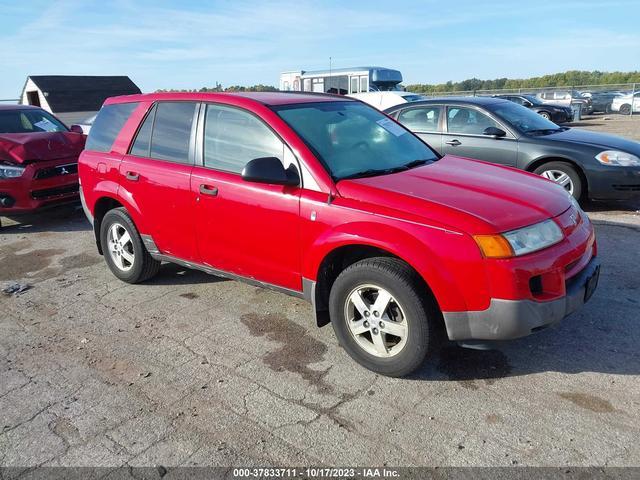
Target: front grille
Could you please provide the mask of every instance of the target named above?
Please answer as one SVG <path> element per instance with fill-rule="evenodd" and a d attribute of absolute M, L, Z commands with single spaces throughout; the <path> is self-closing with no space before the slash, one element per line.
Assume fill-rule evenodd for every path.
<path fill-rule="evenodd" d="M 78 170 L 78 163 L 69 164 L 52 167 L 44 168 L 37 171 L 34 176 L 34 179 L 44 179 L 59 176 L 73 174 L 77 174 Z"/>
<path fill-rule="evenodd" d="M 633 184 L 631 185 L 612 185 L 612 186 L 615 190 L 622 191 L 640 191 L 640 184 Z"/>
<path fill-rule="evenodd" d="M 42 199 L 59 196 L 66 195 L 74 193 L 78 193 L 79 189 L 79 184 L 74 184 L 65 186 L 38 190 L 32 191 L 31 195 L 33 199 Z"/>

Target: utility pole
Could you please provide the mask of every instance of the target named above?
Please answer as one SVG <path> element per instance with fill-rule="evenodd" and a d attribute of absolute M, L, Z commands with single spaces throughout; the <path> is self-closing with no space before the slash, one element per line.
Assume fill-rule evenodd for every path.
<path fill-rule="evenodd" d="M 329 89 L 326 91 L 330 90 L 332 82 L 332 58 L 330 55 L 329 60 L 329 70 L 330 74 L 329 79 Z"/>

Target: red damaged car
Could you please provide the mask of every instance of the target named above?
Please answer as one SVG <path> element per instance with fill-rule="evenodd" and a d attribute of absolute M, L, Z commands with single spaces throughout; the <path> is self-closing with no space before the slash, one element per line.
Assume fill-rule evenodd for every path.
<path fill-rule="evenodd" d="M 598 282 L 599 266 L 595 236 L 589 219 L 563 187 L 536 175 L 450 155 L 442 157 L 400 124 L 364 103 L 339 96 L 289 93 L 177 94 L 138 95 L 108 99 L 96 119 L 79 162 L 82 200 L 88 217 L 93 223 L 98 247 L 111 271 L 124 282 L 136 283 L 151 279 L 165 261 L 270 288 L 311 301 L 318 326 L 331 323 L 342 346 L 358 362 L 370 369 L 387 375 L 407 375 L 429 357 L 442 329 L 450 340 L 468 343 L 512 339 L 542 330 L 578 309 L 590 298 Z"/>
<path fill-rule="evenodd" d="M 10 216 L 33 212 L 45 207 L 78 200 L 78 184 L 77 165 L 78 157 L 85 144 L 85 136 L 74 128 L 70 130 L 57 118 L 40 108 L 20 105 L 0 105 L 0 215 Z"/>

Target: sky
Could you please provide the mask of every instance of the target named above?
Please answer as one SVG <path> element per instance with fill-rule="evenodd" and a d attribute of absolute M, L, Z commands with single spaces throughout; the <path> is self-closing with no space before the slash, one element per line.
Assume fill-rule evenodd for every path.
<path fill-rule="evenodd" d="M 355 1 L 326 0 L 226 1 L 41 0 L 0 0 L 0 99 L 17 98 L 28 75 L 45 74 L 90 75 L 128 75 L 145 92 L 163 88 L 199 88 L 204 86 L 269 84 L 277 86 L 280 71 L 328 69 L 330 56 L 334 68 L 367 65 L 376 65 L 401 70 L 406 84 L 457 81 L 469 78 L 521 78 L 570 70 L 640 70 L 640 0 L 524 1 L 487 0 Z"/>

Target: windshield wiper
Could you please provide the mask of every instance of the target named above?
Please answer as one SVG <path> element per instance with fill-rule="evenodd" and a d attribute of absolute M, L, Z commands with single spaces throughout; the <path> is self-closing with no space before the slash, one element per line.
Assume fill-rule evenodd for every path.
<path fill-rule="evenodd" d="M 340 178 L 340 180 L 345 179 L 361 178 L 381 175 L 385 175 L 399 172 L 404 171 L 432 162 L 432 160 L 428 159 L 421 159 L 412 161 L 400 166 L 384 169 L 369 169 L 351 174 Z"/>
<path fill-rule="evenodd" d="M 344 176 L 339 178 L 340 180 L 349 179 L 369 177 L 374 176 L 385 175 L 402 171 L 409 169 L 405 166 L 400 166 L 386 169 L 369 169 Z"/>
<path fill-rule="evenodd" d="M 408 163 L 403 166 L 407 169 L 409 169 L 413 168 L 429 163 L 433 161 L 429 159 L 418 159 L 420 160 L 415 160 Z"/>

